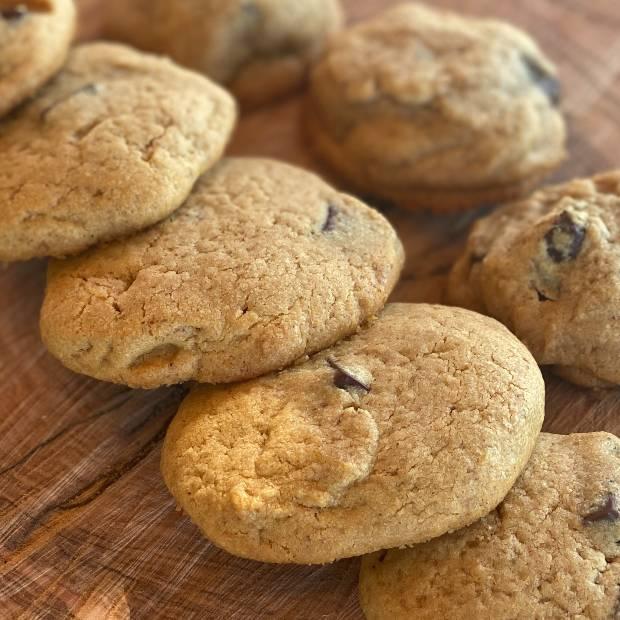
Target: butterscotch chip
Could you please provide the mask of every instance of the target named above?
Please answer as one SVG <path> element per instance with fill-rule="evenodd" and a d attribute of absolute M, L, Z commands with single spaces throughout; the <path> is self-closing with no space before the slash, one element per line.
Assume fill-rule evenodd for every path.
<path fill-rule="evenodd" d="M 538 366 L 523 345 L 498 322 L 472 312 L 440 306 L 399 304 L 389 305 L 367 329 L 291 369 L 233 386 L 195 388 L 183 403 L 168 432 L 162 454 L 162 473 L 176 500 L 210 540 L 235 555 L 268 562 L 322 563 L 392 547 L 422 542 L 469 524 L 487 514 L 503 499 L 526 464 L 542 424 L 544 405 L 544 385 Z"/>

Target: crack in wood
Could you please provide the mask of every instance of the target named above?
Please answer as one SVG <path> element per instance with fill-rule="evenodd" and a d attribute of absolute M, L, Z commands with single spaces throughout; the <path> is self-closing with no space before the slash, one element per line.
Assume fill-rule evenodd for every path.
<path fill-rule="evenodd" d="M 27 462 L 31 458 L 38 452 L 49 445 L 76 428 L 85 425 L 118 409 L 123 406 L 131 399 L 134 392 L 128 388 L 120 393 L 127 396 L 119 400 L 121 402 L 115 402 L 100 410 L 86 417 L 68 424 L 64 427 L 32 448 L 25 454 L 15 462 L 5 467 L 0 469 L 0 476 L 4 475 Z"/>
<path fill-rule="evenodd" d="M 28 553 L 28 548 L 36 544 L 36 540 L 32 541 L 33 533 L 40 527 L 54 530 L 54 524 L 49 521 L 60 516 L 64 513 L 84 508 L 99 497 L 120 479 L 143 461 L 164 438 L 169 423 L 175 413 L 181 397 L 185 393 L 182 388 L 167 394 L 163 401 L 156 404 L 153 408 L 157 413 L 146 417 L 150 419 L 166 411 L 167 413 L 162 419 L 162 423 L 155 433 L 138 451 L 134 456 L 124 462 L 112 467 L 106 472 L 95 478 L 68 498 L 45 507 L 38 513 L 34 515 L 29 515 L 14 502 L 6 498 L 1 498 L 9 503 L 29 517 L 31 521 L 16 536 L 7 540 L 4 547 L 10 551 L 4 562 L 8 562 L 13 554 L 17 553 L 21 556 Z M 62 521 L 55 533 L 57 534 L 63 525 Z"/>

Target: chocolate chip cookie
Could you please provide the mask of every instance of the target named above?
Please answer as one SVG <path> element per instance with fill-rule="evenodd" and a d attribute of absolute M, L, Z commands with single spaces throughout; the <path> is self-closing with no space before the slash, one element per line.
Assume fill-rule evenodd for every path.
<path fill-rule="evenodd" d="M 298 88 L 306 78 L 308 68 L 324 48 L 327 38 L 342 25 L 342 12 L 337 0 L 113 0 L 106 3 L 108 36 L 131 44 L 143 49 L 165 54 L 182 64 L 204 73 L 230 89 L 246 107 L 259 105 L 289 93 Z"/>
<path fill-rule="evenodd" d="M 66 58 L 75 28 L 75 8 L 73 0 L 49 0 L 47 5 L 32 5 L 28 3 L 13 1 L 0 4 L 0 117 L 4 115 L 31 96 L 60 69 Z"/>
<path fill-rule="evenodd" d="M 381 215 L 350 196 L 341 194 L 310 173 L 282 163 L 253 159 L 228 159 L 202 178 L 183 207 L 164 221 L 145 232 L 96 249 L 78 258 L 51 263 L 41 320 L 42 336 L 50 351 L 71 369 L 100 379 L 148 388 L 194 380 L 211 383 L 238 381 L 284 367 L 305 354 L 315 352 L 352 333 L 382 307 L 400 275 L 404 252 L 394 230 Z"/>
<path fill-rule="evenodd" d="M 161 220 L 181 205 L 199 176 L 219 159 L 233 128 L 236 116 L 235 102 L 224 90 L 203 77 L 175 66 L 170 61 L 131 50 L 121 45 L 96 43 L 74 48 L 63 71 L 17 114 L 0 123 L 0 202 L 3 206 L 0 228 L 0 260 L 12 261 L 41 256 L 61 257 L 79 252 L 99 242 L 128 234 Z"/>
<path fill-rule="evenodd" d="M 620 611 L 620 439 L 607 433 L 591 433 L 580 435 L 541 435 L 528 466 L 516 485 L 497 509 L 472 526 L 410 549 L 383 551 L 363 559 L 360 580 L 361 603 L 368 620 L 505 619 L 512 618 L 614 620 Z"/>
<path fill-rule="evenodd" d="M 486 205 L 523 195 L 560 163 L 565 154 L 565 124 L 559 107 L 560 89 L 555 67 L 527 34 L 503 22 L 466 17 L 408 2 L 336 36 L 312 73 L 306 120 L 309 138 L 324 161 L 358 190 L 388 199 L 406 207 L 444 211 Z"/>
<path fill-rule="evenodd" d="M 283 372 L 232 386 L 195 388 L 185 401 L 167 433 L 162 458 L 162 476 L 179 504 L 213 543 L 238 556 L 269 562 L 324 563 L 385 548 L 422 542 L 473 522 L 495 508 L 512 486 L 528 460 L 543 421 L 544 385 L 537 365 L 525 347 L 497 321 L 465 310 L 429 305 L 390 304 L 367 329 L 308 360 Z"/>
<path fill-rule="evenodd" d="M 540 190 L 526 200 L 502 208 L 477 223 L 473 228 L 463 255 L 454 266 L 448 283 L 448 300 L 452 303 L 484 312 L 505 323 L 528 347 L 541 365 L 550 365 L 558 374 L 575 383 L 587 386 L 616 385 L 620 383 L 620 325 L 617 311 L 620 301 L 620 172 L 615 171 Z"/>

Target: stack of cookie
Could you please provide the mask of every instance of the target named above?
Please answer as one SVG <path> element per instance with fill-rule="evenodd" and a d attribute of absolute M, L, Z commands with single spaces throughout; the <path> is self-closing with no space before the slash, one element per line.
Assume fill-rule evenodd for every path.
<path fill-rule="evenodd" d="M 605 433 L 564 437 L 542 434 L 545 387 L 538 363 L 553 365 L 563 377 L 589 385 L 617 384 L 620 378 L 612 361 L 620 338 L 607 319 L 618 289 L 612 240 L 617 236 L 620 175 L 613 173 L 544 190 L 479 222 L 451 277 L 450 299 L 503 321 L 467 309 L 425 304 L 386 304 L 404 263 L 403 248 L 395 231 L 381 214 L 309 173 L 284 163 L 259 159 L 220 159 L 237 120 L 234 98 L 210 80 L 163 59 L 116 44 L 96 43 L 69 49 L 75 12 L 70 0 L 31 1 L 0 9 L 0 54 L 19 68 L 0 80 L 1 199 L 6 208 L 0 232 L 0 260 L 11 261 L 51 256 L 40 329 L 47 348 L 68 368 L 95 378 L 145 389 L 197 381 L 171 425 L 162 454 L 162 476 L 180 505 L 214 543 L 239 556 L 269 562 L 322 563 L 363 554 L 361 599 L 368 618 L 508 617 L 610 617 L 619 591 L 620 440 Z M 349 186 L 406 207 L 450 211 L 524 195 L 564 158 L 565 129 L 555 69 L 529 36 L 507 25 L 406 4 L 334 38 L 312 73 L 306 118 L 316 150 Z M 139 2 L 110 3 L 110 23 L 128 27 L 116 35 L 152 51 L 166 52 L 232 88 L 245 105 L 255 105 L 300 85 L 341 16 L 336 2 L 219 2 L 207 21 L 160 0 L 141 7 Z M 157 16 L 153 30 L 135 25 L 145 15 Z M 54 51 L 44 54 L 29 46 L 33 40 Z M 195 41 L 209 42 L 198 56 Z"/>

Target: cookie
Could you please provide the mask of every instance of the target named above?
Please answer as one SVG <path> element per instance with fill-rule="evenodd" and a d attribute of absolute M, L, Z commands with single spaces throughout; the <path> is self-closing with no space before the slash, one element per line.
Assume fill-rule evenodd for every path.
<path fill-rule="evenodd" d="M 503 619 L 511 618 L 614 620 L 620 611 L 620 439 L 606 432 L 564 436 L 541 434 L 531 460 L 515 487 L 496 510 L 472 526 L 410 549 L 385 551 L 363 558 L 360 579 L 361 604 L 368 620 Z"/>
<path fill-rule="evenodd" d="M 397 281 L 403 261 L 403 249 L 393 229 L 381 215 L 348 195 L 341 194 L 310 173 L 282 163 L 257 159 L 228 159 L 202 178 L 183 207 L 168 219 L 138 235 L 101 247 L 75 259 L 51 263 L 41 321 L 42 336 L 50 351 L 69 368 L 100 379 L 145 388 L 194 380 L 211 383 L 239 381 L 284 367 L 305 354 L 315 352 L 356 331 L 358 326 L 380 310 Z"/>
<path fill-rule="evenodd" d="M 0 2 L 0 116 L 4 116 L 18 105 L 30 97 L 61 68 L 66 58 L 75 30 L 76 13 L 73 0 L 50 0 L 42 4 L 18 2 L 14 0 L 10 2 Z"/>
<path fill-rule="evenodd" d="M 167 485 L 179 504 L 211 541 L 235 555 L 268 562 L 323 563 L 384 548 L 420 542 L 469 524 L 492 510 L 506 495 L 527 462 L 543 421 L 544 386 L 540 371 L 526 348 L 498 322 L 465 310 L 430 305 L 392 304 L 363 332 L 290 369 L 238 385 L 195 388 L 183 403 L 167 434 L 162 455 L 162 472 Z"/>
<path fill-rule="evenodd" d="M 257 106 L 294 91 L 305 81 L 309 66 L 321 53 L 329 36 L 342 25 L 342 12 L 338 0 L 213 0 L 114 0 L 106 3 L 108 36 L 127 42 L 139 48 L 165 54 L 182 64 L 204 73 L 230 89 L 246 107 Z"/>
<path fill-rule="evenodd" d="M 620 370 L 617 361 L 620 356 L 620 329 L 617 318 L 617 310 L 620 300 L 620 171 L 611 171 L 597 176 L 543 189 L 524 201 L 503 207 L 477 223 L 472 230 L 464 253 L 454 266 L 448 282 L 448 302 L 483 311 L 503 322 L 526 344 L 540 364 L 552 366 L 557 373 L 575 383 L 587 386 L 620 385 Z"/>
<path fill-rule="evenodd" d="M 450 211 L 490 204 L 524 194 L 562 161 L 565 155 L 565 124 L 559 106 L 560 87 L 554 66 L 527 34 L 500 21 L 476 19 L 408 2 L 394 8 L 335 37 L 313 72 L 306 109 L 307 134 L 318 155 L 352 187 L 410 208 Z"/>
<path fill-rule="evenodd" d="M 219 159 L 233 128 L 236 116 L 235 102 L 223 89 L 200 76 L 175 66 L 166 60 L 136 52 L 120 45 L 96 43 L 77 47 L 71 52 L 65 68 L 34 100 L 0 125 L 0 203 L 3 207 L 0 229 L 0 260 L 12 261 L 44 256 L 61 257 L 79 252 L 97 243 L 142 229 L 164 218 L 183 203 L 198 177 Z"/>

